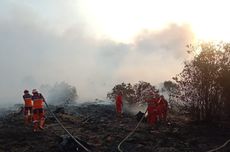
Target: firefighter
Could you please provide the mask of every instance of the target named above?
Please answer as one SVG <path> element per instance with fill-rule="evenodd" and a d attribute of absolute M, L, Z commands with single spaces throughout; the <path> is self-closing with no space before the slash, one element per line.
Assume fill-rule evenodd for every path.
<path fill-rule="evenodd" d="M 162 112 L 161 110 L 162 114 L 162 118 L 164 122 L 165 120 L 166 122 L 167 118 L 168 104 L 167 100 L 163 97 L 165 96 L 161 96 L 162 104 L 162 110 L 161 108 Z"/>
<path fill-rule="evenodd" d="M 122 99 L 122 92 L 119 92 L 116 97 L 116 112 L 118 117 L 121 117 L 122 111 L 122 104 L 123 106 Z"/>
<path fill-rule="evenodd" d="M 147 110 L 148 114 L 147 115 L 147 120 L 148 124 L 153 125 L 155 125 L 157 121 L 157 99 L 154 97 L 152 96 L 146 100 L 148 105 Z"/>
<path fill-rule="evenodd" d="M 157 115 L 158 119 L 160 122 L 163 121 L 163 113 L 164 105 L 163 96 L 161 95 L 160 97 L 159 94 L 156 98 L 157 102 Z"/>
<path fill-rule="evenodd" d="M 32 98 L 33 102 L 33 120 L 34 126 L 33 131 L 36 132 L 40 129 L 44 129 L 45 118 L 44 111 L 43 102 L 45 102 L 45 99 L 41 93 L 37 93 L 39 92 L 35 89 L 33 89 L 32 94 L 33 94 Z"/>
<path fill-rule="evenodd" d="M 32 105 L 33 107 L 32 102 L 32 95 L 28 93 L 30 92 L 28 90 L 24 90 L 24 96 L 23 94 L 24 104 L 24 121 L 26 125 L 31 122 L 32 122 Z"/>

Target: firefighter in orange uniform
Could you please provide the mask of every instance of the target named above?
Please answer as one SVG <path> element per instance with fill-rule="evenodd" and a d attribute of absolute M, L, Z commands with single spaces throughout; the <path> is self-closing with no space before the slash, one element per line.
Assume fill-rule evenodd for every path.
<path fill-rule="evenodd" d="M 157 102 L 157 113 L 158 119 L 160 122 L 163 121 L 163 113 L 164 105 L 163 96 L 161 95 L 162 96 L 157 96 L 157 100 L 156 98 Z"/>
<path fill-rule="evenodd" d="M 120 117 L 122 113 L 122 104 L 123 106 L 122 99 L 122 94 L 120 91 L 116 97 L 116 108 L 117 116 L 119 116 Z"/>
<path fill-rule="evenodd" d="M 162 112 L 161 110 L 162 114 L 162 120 L 165 121 L 166 121 L 167 117 L 168 106 L 168 102 L 167 101 L 164 97 L 165 96 L 161 96 L 162 104 Z"/>
<path fill-rule="evenodd" d="M 35 89 L 34 88 L 32 92 L 33 94 L 32 98 L 33 102 L 33 120 L 34 126 L 33 131 L 36 132 L 40 129 L 44 129 L 45 118 L 44 111 L 43 102 L 45 102 L 45 100 L 41 93 L 37 93 L 39 92 Z"/>
<path fill-rule="evenodd" d="M 32 122 L 32 105 L 33 107 L 32 102 L 32 96 L 30 95 L 28 90 L 24 90 L 24 94 L 23 97 L 25 106 L 24 107 L 24 121 L 26 125 L 31 122 Z"/>
<path fill-rule="evenodd" d="M 155 125 L 157 121 L 157 99 L 154 97 L 152 97 L 146 100 L 148 104 L 147 111 L 148 113 L 147 118 L 147 122 L 151 125 Z"/>

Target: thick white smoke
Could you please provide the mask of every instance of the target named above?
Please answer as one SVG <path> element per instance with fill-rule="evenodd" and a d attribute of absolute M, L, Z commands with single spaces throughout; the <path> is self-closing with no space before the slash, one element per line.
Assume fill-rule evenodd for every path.
<path fill-rule="evenodd" d="M 53 85 L 57 82 L 65 81 L 72 86 L 76 86 L 80 100 L 93 100 L 96 98 L 105 99 L 107 92 L 116 84 L 122 82 L 136 82 L 143 80 L 155 84 L 169 79 L 181 70 L 180 69 L 184 55 L 185 45 L 189 43 L 193 40 L 193 34 L 188 25 L 169 25 L 167 28 L 157 32 L 151 29 L 142 32 L 134 39 L 132 43 L 119 43 L 109 39 L 97 38 L 90 26 L 85 23 L 79 12 L 73 11 L 71 5 L 72 1 L 65 3 L 48 0 L 45 11 L 41 11 L 34 5 L 35 1 L 31 2 L 23 1 L 6 1 L 4 0 L 0 2 L 0 8 L 3 12 L 0 16 L 0 69 L 1 73 L 0 86 L 0 106 L 15 103 L 21 103 L 22 99 L 23 89 L 29 89 L 38 88 L 43 84 Z M 72 22 L 71 14 L 74 13 L 78 16 L 78 21 Z M 53 7 L 54 14 L 44 13 L 49 11 Z"/>

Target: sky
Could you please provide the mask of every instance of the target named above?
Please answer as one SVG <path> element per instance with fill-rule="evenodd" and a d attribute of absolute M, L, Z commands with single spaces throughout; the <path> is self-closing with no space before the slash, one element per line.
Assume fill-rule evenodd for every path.
<path fill-rule="evenodd" d="M 154 0 L 38 0 L 0 0 L 0 69 L 1 73 L 0 86 L 0 103 L 18 103 L 22 102 L 23 89 L 29 89 L 38 88 L 42 85 L 51 84 L 64 81 L 77 88 L 78 94 L 81 100 L 105 99 L 107 93 L 111 90 L 114 85 L 123 82 L 135 83 L 139 81 L 146 81 L 156 85 L 164 81 L 169 80 L 183 69 L 183 62 L 187 57 L 185 45 L 199 41 L 230 41 L 230 23 L 227 18 L 230 13 L 228 0 Z"/>

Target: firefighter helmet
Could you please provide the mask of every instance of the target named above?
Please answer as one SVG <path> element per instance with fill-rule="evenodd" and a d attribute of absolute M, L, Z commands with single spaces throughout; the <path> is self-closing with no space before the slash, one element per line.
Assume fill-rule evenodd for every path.
<path fill-rule="evenodd" d="M 32 92 L 34 94 L 39 92 L 35 89 L 33 89 Z"/>
<path fill-rule="evenodd" d="M 29 93 L 29 91 L 28 90 L 24 90 L 24 93 Z"/>

